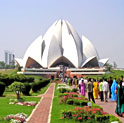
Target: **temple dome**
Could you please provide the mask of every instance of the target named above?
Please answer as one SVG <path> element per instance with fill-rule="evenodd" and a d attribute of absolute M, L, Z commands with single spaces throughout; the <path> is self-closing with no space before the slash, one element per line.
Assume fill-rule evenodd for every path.
<path fill-rule="evenodd" d="M 93 67 L 98 67 L 102 66 L 103 68 L 104 64 L 108 61 L 108 59 L 100 60 L 100 59 L 96 50 L 94 46 L 86 37 L 82 36 L 82 40 L 78 34 L 69 22 L 64 20 L 59 20 L 53 23 L 53 24 L 48 30 L 43 37 L 41 36 L 40 36 L 30 45 L 25 54 L 23 59 L 20 59 L 16 58 L 17 63 L 22 67 L 25 68 L 46 68 L 55 67 L 61 65 L 63 65 L 74 68 Z"/>

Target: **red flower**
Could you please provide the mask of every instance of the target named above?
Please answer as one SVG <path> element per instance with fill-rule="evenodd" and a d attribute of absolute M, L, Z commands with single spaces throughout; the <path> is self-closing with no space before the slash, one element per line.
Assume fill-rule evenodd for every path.
<path fill-rule="evenodd" d="M 89 116 L 87 119 L 91 119 Z"/>
<path fill-rule="evenodd" d="M 101 113 L 104 115 L 108 114 L 109 113 L 103 112 Z"/>
<path fill-rule="evenodd" d="M 97 113 L 95 112 L 97 111 L 92 111 L 93 114 Z"/>
<path fill-rule="evenodd" d="M 64 119 L 64 117 L 61 117 L 61 119 Z"/>
<path fill-rule="evenodd" d="M 78 117 L 78 120 L 82 120 L 82 117 Z"/>
<path fill-rule="evenodd" d="M 73 117 L 76 117 L 78 115 L 74 114 Z"/>

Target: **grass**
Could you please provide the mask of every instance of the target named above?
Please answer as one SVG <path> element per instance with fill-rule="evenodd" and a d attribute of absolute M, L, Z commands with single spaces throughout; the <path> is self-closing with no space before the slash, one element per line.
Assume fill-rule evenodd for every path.
<path fill-rule="evenodd" d="M 6 92 L 3 94 L 7 97 L 0 97 L 0 116 L 4 117 L 8 115 L 9 114 L 15 114 L 20 112 L 21 114 L 21 112 L 25 113 L 29 115 L 32 111 L 32 109 L 35 107 L 29 106 L 31 107 L 24 106 L 14 105 L 10 105 L 9 103 L 11 98 L 12 99 L 16 99 L 16 94 L 13 92 Z M 44 93 L 45 93 L 46 89 L 47 90 L 51 83 L 50 83 L 45 87 L 41 89 L 42 90 L 37 93 L 33 93 L 32 96 L 25 96 L 21 95 L 21 99 L 22 98 L 26 101 L 35 101 L 37 102 L 41 99 L 38 97 L 33 97 Z"/>
<path fill-rule="evenodd" d="M 10 114 L 12 114 L 23 113 L 21 112 L 28 114 L 26 115 L 30 115 L 30 114 L 34 108 L 33 106 L 23 106 L 17 105 L 11 104 L 13 105 L 9 104 L 11 98 L 12 99 L 17 99 L 13 97 L 1 97 L 0 100 L 0 116 L 5 117 Z M 24 97 L 22 98 L 26 101 L 34 101 L 38 102 L 40 99 L 41 98 L 29 97 Z"/>
<path fill-rule="evenodd" d="M 75 106 L 71 105 L 59 104 L 59 100 L 60 100 L 58 96 L 59 95 L 59 91 L 56 89 L 57 87 L 57 85 L 56 85 L 55 90 L 53 102 L 52 108 L 51 121 L 50 123 L 74 123 L 74 121 L 70 120 L 66 121 L 68 120 L 63 120 L 61 119 L 62 115 L 61 114 L 62 110 L 69 110 L 74 109 Z"/>
<path fill-rule="evenodd" d="M 59 104 L 60 98 L 58 97 L 60 93 L 57 89 L 57 83 L 56 85 L 54 95 L 53 103 L 52 108 L 51 118 L 51 122 L 49 123 L 75 123 L 75 121 L 70 119 L 66 120 L 68 119 L 61 119 L 62 117 L 62 111 L 65 110 L 72 110 L 77 106 L 65 104 Z M 94 104 L 92 105 L 96 106 L 98 105 Z M 86 122 L 81 122 L 84 123 Z M 78 121 L 77 123 L 79 123 Z"/>
<path fill-rule="evenodd" d="M 11 104 L 9 104 L 11 98 L 12 99 L 16 99 L 16 94 L 13 92 L 4 92 L 4 96 L 6 97 L 0 97 L 0 118 L 0 123 L 9 123 L 9 121 L 7 121 L 1 120 L 3 118 L 10 114 L 13 114 L 22 113 L 22 112 L 28 115 L 29 116 L 34 108 L 34 106 L 23 106 Z M 26 101 L 36 101 L 38 103 L 41 98 L 42 97 L 33 97 L 44 93 L 45 93 L 46 89 L 47 90 L 51 83 L 48 84 L 48 85 L 41 89 L 42 90 L 37 93 L 33 93 L 32 96 L 23 96 L 21 93 L 21 98 Z"/>
<path fill-rule="evenodd" d="M 104 78 L 102 77 L 107 78 L 111 78 L 109 77 L 117 78 L 117 81 L 120 77 L 121 76 L 123 75 L 124 77 L 124 71 L 120 70 L 111 70 L 110 73 L 102 75 L 89 75 L 88 78 L 94 78 L 99 80 L 99 78 Z"/>
<path fill-rule="evenodd" d="M 15 69 L 8 69 L 0 70 L 0 73 L 3 74 L 15 75 L 17 72 L 18 71 L 16 67 Z"/>

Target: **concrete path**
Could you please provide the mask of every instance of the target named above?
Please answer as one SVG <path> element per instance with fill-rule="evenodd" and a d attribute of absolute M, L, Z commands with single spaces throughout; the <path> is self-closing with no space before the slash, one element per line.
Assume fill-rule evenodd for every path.
<path fill-rule="evenodd" d="M 111 102 L 109 99 L 108 102 L 101 102 L 100 99 L 95 99 L 96 104 L 103 108 L 103 110 L 109 114 L 111 114 L 119 118 L 122 123 L 124 123 L 124 118 L 119 116 L 115 113 L 116 106 L 116 102 Z M 88 93 L 86 93 L 86 97 L 88 98 Z"/>
<path fill-rule="evenodd" d="M 40 101 L 40 102 L 36 108 L 28 122 L 29 123 L 49 123 L 50 121 L 50 115 L 52 103 L 52 101 L 54 94 L 55 83 L 52 83 L 45 94 L 43 95 Z"/>
<path fill-rule="evenodd" d="M 119 121 L 123 121 L 121 122 L 124 123 L 124 118 L 119 116 L 115 113 L 116 106 L 116 102 L 111 102 L 110 100 L 107 102 L 101 102 L 100 99 L 96 99 L 95 102 L 96 100 L 96 104 L 102 107 L 104 111 L 117 117 L 121 120 Z"/>

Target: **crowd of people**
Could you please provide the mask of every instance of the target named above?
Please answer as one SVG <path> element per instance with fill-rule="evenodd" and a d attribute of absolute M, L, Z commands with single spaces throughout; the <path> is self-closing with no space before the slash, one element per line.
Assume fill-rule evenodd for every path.
<path fill-rule="evenodd" d="M 95 104 L 95 100 L 99 98 L 100 98 L 101 102 L 102 101 L 108 102 L 108 99 L 111 99 L 109 100 L 117 103 L 117 104 L 115 112 L 120 116 L 123 116 L 124 118 L 124 79 L 122 75 L 118 81 L 117 81 L 115 77 L 113 80 L 111 76 L 108 80 L 103 78 L 98 81 L 95 79 L 90 78 L 86 79 L 82 78 L 76 79 L 78 78 L 66 78 L 63 80 L 65 83 L 70 85 L 71 86 L 75 86 L 73 87 L 79 88 L 81 96 L 85 96 L 87 91 L 88 95 L 88 99 L 89 101 L 92 100 Z"/>

